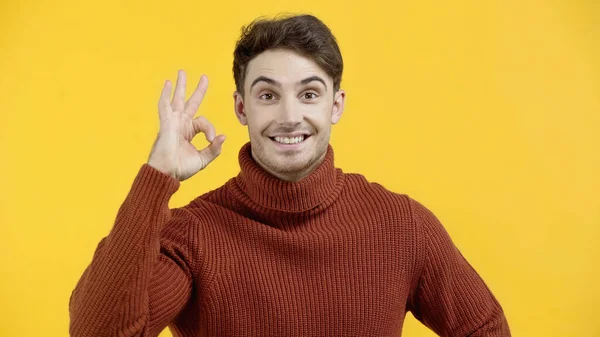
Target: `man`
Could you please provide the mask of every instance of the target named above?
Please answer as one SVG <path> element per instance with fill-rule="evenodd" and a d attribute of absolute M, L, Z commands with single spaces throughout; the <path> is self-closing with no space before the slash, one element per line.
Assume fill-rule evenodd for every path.
<path fill-rule="evenodd" d="M 90 264 L 70 297 L 71 336 L 156 336 L 168 325 L 175 336 L 399 336 L 407 311 L 441 336 L 511 336 L 503 310 L 481 278 L 460 253 L 436 217 L 420 203 L 403 194 L 395 194 L 357 174 L 346 174 L 334 167 L 333 150 L 329 144 L 331 125 L 338 122 L 343 113 L 345 93 L 340 87 L 343 64 L 339 48 L 329 29 L 314 16 L 303 15 L 280 19 L 255 21 L 244 30 L 234 52 L 235 112 L 241 124 L 248 127 L 250 142 L 239 151 L 240 174 L 219 188 L 198 197 L 182 208 L 169 209 L 168 202 L 182 181 L 200 171 L 219 155 L 224 139 L 204 117 L 193 118 L 207 90 L 207 78 L 203 75 L 193 95 L 185 102 L 186 75 L 180 70 L 171 102 L 172 83 L 166 82 L 159 101 L 160 130 L 147 163 L 142 166 L 108 236 L 101 240 Z M 199 152 L 190 142 L 197 133 L 204 133 L 210 145 Z"/>

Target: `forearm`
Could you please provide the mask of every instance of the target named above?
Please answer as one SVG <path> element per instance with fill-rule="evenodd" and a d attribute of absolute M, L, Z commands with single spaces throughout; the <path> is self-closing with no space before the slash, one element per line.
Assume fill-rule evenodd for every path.
<path fill-rule="evenodd" d="M 79 281 L 70 298 L 70 312 L 71 318 L 70 333 L 74 336 L 92 336 L 111 335 L 120 328 L 131 331 L 131 335 L 135 335 L 136 328 L 145 320 L 148 313 L 148 283 L 160 251 L 160 230 L 171 217 L 171 212 L 168 207 L 168 201 L 179 186 L 179 182 L 144 165 L 136 177 L 129 193 L 119 210 L 113 228 L 109 234 L 99 245 L 90 264 Z M 136 301 L 124 301 L 134 297 Z"/>

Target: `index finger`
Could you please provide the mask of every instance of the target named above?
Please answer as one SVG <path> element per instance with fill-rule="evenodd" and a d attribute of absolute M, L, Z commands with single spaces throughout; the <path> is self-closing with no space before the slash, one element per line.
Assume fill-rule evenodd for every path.
<path fill-rule="evenodd" d="M 184 106 L 185 97 L 186 79 L 186 75 L 184 71 L 180 69 L 178 72 L 178 75 L 174 92 L 173 97 L 171 103 L 172 109 L 181 112 Z"/>
<path fill-rule="evenodd" d="M 208 79 L 206 75 L 202 75 L 195 90 L 188 100 L 185 104 L 184 112 L 191 118 L 195 115 L 204 97 L 208 87 Z"/>
<path fill-rule="evenodd" d="M 170 81 L 166 80 L 164 84 L 158 104 L 159 115 L 160 119 L 162 119 L 168 116 L 171 109 L 170 103 L 169 102 L 171 95 L 172 89 L 172 85 Z"/>

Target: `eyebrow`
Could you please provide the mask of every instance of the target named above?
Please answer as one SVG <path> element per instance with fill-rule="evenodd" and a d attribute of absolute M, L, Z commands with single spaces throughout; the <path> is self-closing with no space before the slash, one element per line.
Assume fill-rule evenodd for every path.
<path fill-rule="evenodd" d="M 275 80 L 265 76 L 258 76 L 252 83 L 250 88 L 251 90 L 253 86 L 259 82 L 265 82 L 274 85 L 278 87 L 281 87 L 281 83 Z M 325 87 L 326 92 L 327 90 L 327 86 L 325 82 L 321 77 L 315 75 L 306 78 L 298 82 L 298 84 L 303 85 L 307 84 L 311 82 L 316 81 L 321 82 Z"/>

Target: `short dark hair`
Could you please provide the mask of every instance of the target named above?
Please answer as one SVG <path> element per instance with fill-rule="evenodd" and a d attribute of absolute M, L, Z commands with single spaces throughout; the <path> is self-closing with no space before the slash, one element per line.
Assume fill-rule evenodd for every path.
<path fill-rule="evenodd" d="M 248 63 L 257 55 L 267 50 L 280 48 L 291 50 L 311 59 L 329 75 L 333 80 L 334 93 L 338 91 L 340 86 L 343 68 L 342 56 L 336 40 L 329 28 L 320 20 L 312 15 L 302 14 L 304 15 L 280 16 L 270 19 L 258 18 L 241 29 L 241 36 L 237 43 L 234 51 L 233 74 L 237 91 L 244 95 L 243 88 Z"/>

